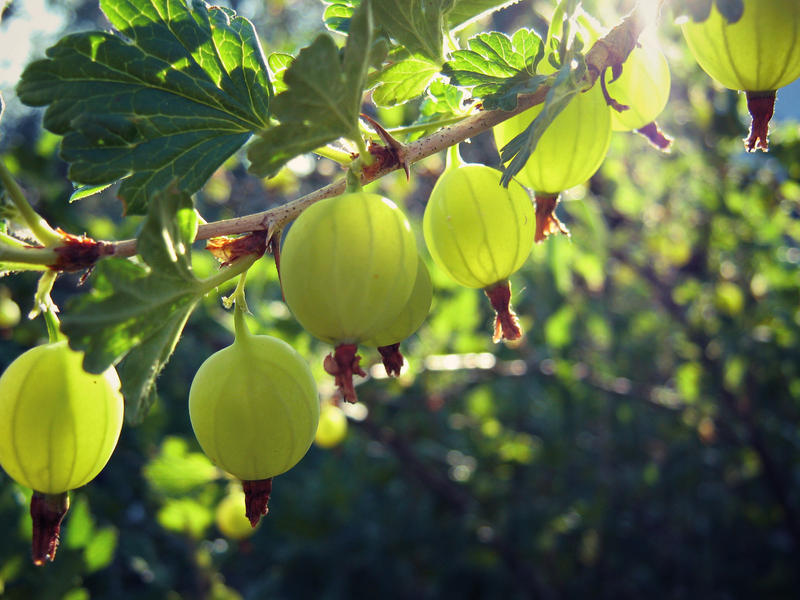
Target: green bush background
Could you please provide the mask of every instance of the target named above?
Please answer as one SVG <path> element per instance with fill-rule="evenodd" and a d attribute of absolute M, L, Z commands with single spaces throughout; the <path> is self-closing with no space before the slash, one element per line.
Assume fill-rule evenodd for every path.
<path fill-rule="evenodd" d="M 615 134 L 608 158 L 590 184 L 568 194 L 558 211 L 573 233 L 536 246 L 524 268 L 512 278 L 516 308 L 528 336 L 517 348 L 491 344 L 491 312 L 481 292 L 456 287 L 431 265 L 436 294 L 429 320 L 404 347 L 410 368 L 396 382 L 372 377 L 357 388 L 363 405 L 351 413 L 348 439 L 333 451 L 313 447 L 298 467 L 276 479 L 270 513 L 253 537 L 243 543 L 224 539 L 214 525 L 214 507 L 232 484 L 201 455 L 188 420 L 187 397 L 192 375 L 204 358 L 232 341 L 232 319 L 215 296 L 208 297 L 193 317 L 159 384 L 160 400 L 141 426 L 126 426 L 110 464 L 92 484 L 74 492 L 57 560 L 40 569 L 29 563 L 29 493 L 0 472 L 0 596 L 10 598 L 643 598 L 791 598 L 800 581 L 800 141 L 797 122 L 775 122 L 768 156 L 743 154 L 743 99 L 710 83 L 689 58 L 668 19 L 662 28 L 673 75 L 673 96 L 660 124 L 677 139 L 672 154 L 660 155 L 634 134 Z M 120 207 L 110 194 L 66 205 L 70 189 L 54 136 L 41 131 L 38 112 L 18 112 L 6 117 L 0 151 L 46 218 L 69 231 L 104 238 L 133 236 L 137 222 L 119 223 Z M 248 177 L 238 156 L 215 175 L 196 200 L 207 220 L 240 215 L 286 201 L 327 182 L 336 170 L 324 160 L 297 164 L 271 183 Z M 334 392 L 320 362 L 328 349 L 300 330 L 281 301 L 274 266 L 267 257 L 248 280 L 252 330 L 279 336 L 309 357 L 325 399 Z M 229 3 L 255 19 L 268 51 L 297 49 L 321 26 L 318 2 Z M 373 186 L 405 207 L 418 232 L 425 199 L 443 165 L 440 156 L 415 166 L 410 183 L 396 173 Z M 46 335 L 39 319 L 0 331 L 0 368 Z M 30 309 L 35 278 L 24 274 L 0 282 L 25 312 Z M 482 25 L 510 30 L 525 24 L 531 10 L 525 2 Z M 493 164 L 498 159 L 489 135 L 461 147 L 467 159 Z M 100 14 L 92 2 L 76 2 L 71 26 L 84 26 Z M 79 290 L 77 276 L 63 276 L 53 295 L 60 305 Z M 415 104 L 376 114 L 389 127 L 416 113 Z M 215 265 L 197 246 L 196 270 L 208 273 Z M 610 15 L 607 1 L 586 6 Z M 15 27 L 13 10 L 2 27 Z"/>

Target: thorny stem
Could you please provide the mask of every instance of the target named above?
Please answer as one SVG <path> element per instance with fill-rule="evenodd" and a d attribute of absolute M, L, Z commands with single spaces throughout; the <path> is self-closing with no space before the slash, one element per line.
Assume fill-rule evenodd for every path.
<path fill-rule="evenodd" d="M 528 109 L 544 102 L 550 83 L 545 83 L 532 93 L 519 96 L 516 108 L 511 111 L 495 110 L 477 112 L 457 122 L 405 146 L 405 164 L 411 164 L 438 153 L 453 145 L 471 138 Z M 305 208 L 323 199 L 339 195 L 345 191 L 346 182 L 343 178 L 295 200 L 268 210 L 241 217 L 199 225 L 196 240 L 202 240 L 219 236 L 245 233 L 272 227 L 277 231 L 283 228 L 297 217 Z M 592 86 L 604 70 L 623 61 L 632 51 L 645 24 L 642 18 L 643 9 L 638 6 L 618 25 L 592 46 L 585 56 L 587 66 L 586 87 Z M 113 256 L 131 256 L 136 254 L 136 240 L 125 240 L 113 244 Z M 369 176 L 362 175 L 362 185 L 376 180 L 397 169 L 402 168 L 402 164 L 391 164 L 382 169 L 371 171 Z M 362 157 L 369 155 L 365 147 L 359 147 Z"/>
<path fill-rule="evenodd" d="M 37 248 L 24 245 L 7 245 L 6 238 L 11 236 L 3 236 L 0 240 L 0 262 L 4 262 L 31 265 L 37 265 L 43 268 L 56 262 L 58 258 L 58 255 L 53 248 Z"/>
<path fill-rule="evenodd" d="M 27 226 L 39 242 L 45 246 L 56 246 L 61 244 L 62 236 L 49 225 L 31 206 L 27 200 L 22 190 L 4 163 L 0 160 L 0 180 L 8 193 L 9 197 L 24 220 Z"/>

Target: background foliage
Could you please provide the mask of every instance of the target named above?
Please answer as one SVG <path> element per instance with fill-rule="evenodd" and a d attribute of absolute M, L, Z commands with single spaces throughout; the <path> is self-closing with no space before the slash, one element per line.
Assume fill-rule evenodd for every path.
<path fill-rule="evenodd" d="M 203 359 L 232 340 L 232 320 L 213 293 L 202 300 L 159 383 L 159 399 L 139 427 L 126 426 L 110 464 L 92 484 L 75 492 L 57 561 L 37 570 L 29 562 L 28 492 L 0 473 L 0 591 L 7 598 L 562 598 L 789 598 L 800 585 L 800 187 L 800 138 L 795 121 L 776 122 L 769 155 L 743 155 L 742 98 L 713 86 L 690 59 L 669 21 L 661 28 L 673 75 L 672 97 L 660 124 L 677 138 L 672 155 L 657 154 L 638 136 L 615 133 L 609 157 L 588 186 L 569 192 L 559 211 L 573 234 L 540 244 L 512 282 L 527 337 L 518 348 L 492 345 L 488 304 L 478 292 L 457 287 L 431 266 L 437 292 L 431 316 L 406 348 L 410 369 L 395 382 L 372 378 L 358 388 L 362 404 L 351 411 L 350 432 L 344 444 L 332 450 L 313 449 L 295 469 L 276 479 L 270 514 L 248 542 L 225 540 L 214 525 L 214 508 L 230 483 L 203 458 L 192 435 L 186 405 L 189 382 Z M 3 124 L 3 157 L 52 224 L 99 238 L 132 236 L 140 220 L 127 219 L 119 231 L 119 206 L 95 196 L 70 205 L 65 165 L 55 156 L 56 137 L 40 130 L 41 114 L 16 113 Z M 247 176 L 238 155 L 218 170 L 197 196 L 206 218 L 221 218 L 268 208 L 319 186 L 338 171 L 328 160 L 295 160 L 274 180 Z M 310 359 L 325 397 L 334 393 L 320 367 L 326 349 L 301 331 L 281 302 L 274 267 L 265 259 L 248 281 L 252 330 L 284 338 Z M 228 4 L 251 17 L 270 49 L 296 52 L 321 26 L 321 4 L 273 1 Z M 404 207 L 416 225 L 442 162 L 435 157 L 415 166 L 410 183 L 396 173 L 372 185 Z M 25 321 L 1 332 L 0 368 L 46 335 L 41 323 Z M 531 21 L 530 5 L 522 2 L 465 32 L 496 29 L 511 32 Z M 0 282 L 25 312 L 30 309 L 35 277 L 26 275 Z M 489 135 L 461 147 L 466 158 L 496 165 L 497 155 Z M 415 118 L 418 102 L 376 113 L 386 127 Z M 584 3 L 612 23 L 626 3 Z M 95 2 L 72 2 L 75 22 L 98 18 Z M 62 277 L 53 295 L 60 306 L 75 290 L 77 277 Z M 210 256 L 194 252 L 199 277 L 216 268 Z M 13 7 L 2 28 L 15 27 Z"/>

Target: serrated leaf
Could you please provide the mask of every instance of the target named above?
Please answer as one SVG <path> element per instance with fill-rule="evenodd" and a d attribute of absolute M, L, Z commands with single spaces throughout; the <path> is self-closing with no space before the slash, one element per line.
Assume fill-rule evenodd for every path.
<path fill-rule="evenodd" d="M 271 90 L 261 46 L 251 23 L 227 8 L 210 7 L 200 0 L 194 0 L 190 10 L 184 0 L 100 0 L 101 8 L 120 33 L 97 31 L 69 35 L 47 50 L 47 58 L 27 66 L 17 89 L 20 100 L 31 106 L 48 106 L 43 123 L 47 129 L 63 136 L 61 155 L 70 164 L 69 177 L 78 184 L 101 185 L 124 179 L 118 191 L 128 213 L 144 213 L 150 198 L 172 183 L 187 194 L 197 191 L 225 159 L 268 122 Z"/>
<path fill-rule="evenodd" d="M 520 1 L 518 0 L 454 0 L 452 8 L 447 13 L 447 22 L 449 29 L 454 30 L 460 29 L 477 19 L 488 14 L 503 9 Z"/>
<path fill-rule="evenodd" d="M 372 94 L 373 102 L 379 106 L 392 106 L 407 102 L 423 94 L 431 81 L 439 72 L 439 66 L 421 55 L 413 55 L 404 59 L 395 62 L 370 78 L 370 83 L 377 83 Z"/>
<path fill-rule="evenodd" d="M 341 56 L 333 39 L 327 34 L 319 35 L 311 45 L 301 50 L 297 57 L 283 75 L 287 89 L 275 97 L 272 104 L 273 114 L 279 121 L 279 125 L 265 130 L 251 143 L 248 152 L 252 172 L 260 176 L 272 175 L 293 157 L 324 145 L 340 137 L 355 139 L 359 135 L 358 122 L 373 36 L 373 24 L 371 2 L 364 2 L 353 17 L 347 43 Z"/>
<path fill-rule="evenodd" d="M 547 79 L 545 75 L 535 75 L 537 67 L 544 55 L 544 45 L 536 33 L 526 29 L 520 29 L 510 38 L 503 33 L 495 32 L 478 34 L 468 41 L 469 49 L 456 51 L 445 65 L 442 71 L 454 85 L 473 87 L 472 93 L 473 97 L 482 99 L 486 109 L 500 108 L 504 110 L 512 110 L 516 105 L 517 95 L 535 90 Z"/>
<path fill-rule="evenodd" d="M 187 319 L 208 288 L 192 274 L 190 250 L 197 229 L 197 216 L 188 194 L 173 191 L 153 199 L 137 241 L 144 265 L 126 259 L 110 258 L 102 261 L 96 268 L 94 290 L 73 300 L 62 315 L 62 331 L 69 337 L 71 347 L 85 351 L 84 367 L 88 372 L 99 373 L 122 360 L 119 369 L 128 420 L 134 422 L 140 419 L 154 398 L 155 379 L 171 355 Z"/>

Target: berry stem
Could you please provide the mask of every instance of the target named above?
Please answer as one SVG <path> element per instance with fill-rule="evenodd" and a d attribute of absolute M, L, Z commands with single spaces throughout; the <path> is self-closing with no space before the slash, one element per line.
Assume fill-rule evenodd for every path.
<path fill-rule="evenodd" d="M 643 136 L 656 148 L 664 152 L 669 152 L 673 139 L 665 134 L 663 132 L 655 121 L 654 121 L 634 131 Z"/>
<path fill-rule="evenodd" d="M 776 90 L 763 92 L 746 92 L 747 104 L 748 109 L 752 118 L 749 135 L 744 141 L 747 152 L 753 152 L 758 149 L 768 152 L 768 142 L 769 124 L 773 115 L 776 96 Z"/>
<path fill-rule="evenodd" d="M 245 514 L 251 524 L 251 527 L 255 528 L 261 517 L 267 514 L 269 510 L 269 504 L 272 488 L 272 478 L 268 478 L 261 480 L 246 480 L 242 481 L 242 485 L 245 496 Z"/>
<path fill-rule="evenodd" d="M 495 325 L 493 337 L 493 341 L 496 343 L 502 340 L 514 341 L 522 337 L 522 331 L 519 326 L 517 318 L 510 305 L 511 291 L 509 280 L 504 280 L 484 290 L 484 291 L 496 313 Z"/>
<path fill-rule="evenodd" d="M 400 351 L 400 342 L 386 346 L 378 347 L 378 350 L 382 357 L 382 361 L 388 376 L 399 376 L 405 359 Z"/>
<path fill-rule="evenodd" d="M 570 236 L 569 231 L 563 223 L 555 216 L 555 211 L 559 201 L 559 194 L 537 194 L 535 195 L 536 205 L 535 213 L 536 219 L 535 243 L 539 243 L 546 239 L 550 234 L 561 233 Z"/>
<path fill-rule="evenodd" d="M 326 372 L 334 376 L 336 385 L 345 401 L 352 403 L 356 403 L 358 399 L 353 384 L 353 375 L 356 374 L 366 378 L 367 374 L 359 365 L 361 357 L 357 353 L 357 346 L 354 344 L 341 344 L 335 347 L 335 352 L 325 357 L 323 365 Z"/>
<path fill-rule="evenodd" d="M 34 565 L 41 566 L 46 562 L 54 560 L 59 541 L 61 523 L 69 507 L 69 498 L 67 492 L 56 494 L 49 494 L 34 492 L 30 504 L 30 512 L 33 522 L 32 549 L 32 557 Z"/>

